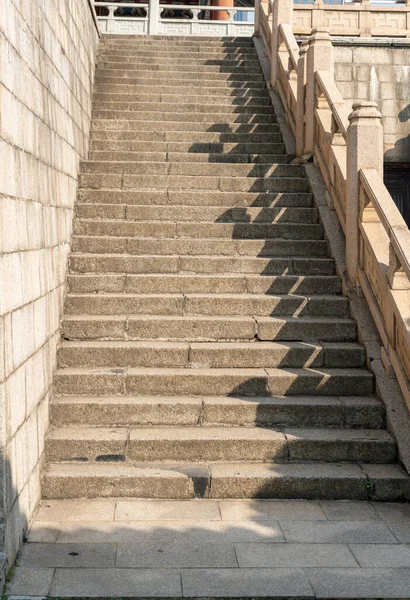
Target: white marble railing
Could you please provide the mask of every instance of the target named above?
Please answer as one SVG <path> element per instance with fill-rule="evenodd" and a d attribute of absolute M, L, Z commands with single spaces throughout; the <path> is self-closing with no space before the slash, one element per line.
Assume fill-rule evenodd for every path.
<path fill-rule="evenodd" d="M 145 4 L 105 2 L 95 2 L 96 8 L 102 9 L 106 14 L 97 16 L 102 33 L 123 34 L 179 35 L 184 36 L 196 35 L 213 36 L 251 36 L 254 31 L 254 8 L 236 7 L 224 8 L 212 6 L 203 7 L 180 4 L 171 5 L 167 4 L 159 4 L 157 0 L 150 0 Z M 216 12 L 224 15 L 227 20 L 212 19 L 211 15 Z"/>

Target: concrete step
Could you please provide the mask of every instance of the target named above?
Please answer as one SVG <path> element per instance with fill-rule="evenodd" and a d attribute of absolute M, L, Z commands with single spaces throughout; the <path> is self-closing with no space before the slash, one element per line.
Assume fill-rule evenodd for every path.
<path fill-rule="evenodd" d="M 257 275 L 238 275 L 218 274 L 214 275 L 194 274 L 106 274 L 96 273 L 94 274 L 68 274 L 67 278 L 69 291 L 73 293 L 92 293 L 96 292 L 109 293 L 126 292 L 124 293 L 173 294 L 198 293 L 206 294 L 219 293 L 234 294 L 238 293 L 261 294 L 324 294 L 333 295 L 341 293 L 341 280 L 339 276 L 295 276 L 289 275 L 279 276 Z"/>
<path fill-rule="evenodd" d="M 356 322 L 348 318 L 330 317 L 246 317 L 223 315 L 188 315 L 184 316 L 168 315 L 126 315 L 100 315 L 66 314 L 63 319 L 61 328 L 63 338 L 73 340 L 87 339 L 138 340 L 208 340 L 212 341 L 225 340 L 251 340 L 258 339 L 264 341 L 277 340 L 300 341 L 356 341 Z"/>
<path fill-rule="evenodd" d="M 117 463 L 101 463 L 89 464 L 76 462 L 71 464 L 53 463 L 46 466 L 43 484 L 43 495 L 45 499 L 120 497 L 187 499 L 196 497 L 231 498 L 347 499 L 354 500 L 396 501 L 405 499 L 409 492 L 408 476 L 396 465 L 333 463 L 320 464 L 310 462 L 298 463 L 219 463 L 208 465 L 189 464 L 185 463 L 172 465 Z"/>
<path fill-rule="evenodd" d="M 53 428 L 47 433 L 46 444 L 46 452 L 47 460 L 52 462 L 73 460 L 102 461 L 123 460 L 121 461 L 152 462 L 187 461 L 194 462 L 249 461 L 274 462 L 289 461 L 355 461 L 387 463 L 394 461 L 396 457 L 396 446 L 390 435 L 384 430 L 368 430 L 248 427 L 148 427 L 131 429 L 127 427 L 119 428 L 88 427 L 71 427 Z"/>
<path fill-rule="evenodd" d="M 158 162 L 190 162 L 201 163 L 205 162 L 210 163 L 265 163 L 273 164 L 288 163 L 289 159 L 284 152 L 284 145 L 278 144 L 276 146 L 277 154 L 260 154 L 218 153 L 181 152 L 183 153 L 173 152 L 168 153 L 162 152 L 156 152 L 92 151 L 89 154 L 88 159 L 92 161 L 105 161 L 109 162 L 113 161 Z"/>
<path fill-rule="evenodd" d="M 378 429 L 385 426 L 385 413 L 383 404 L 376 397 L 326 397 L 304 396 L 240 397 L 191 397 L 187 396 L 175 397 L 166 396 L 114 397 L 66 397 L 55 397 L 50 407 L 52 425 L 60 427 L 85 425 L 106 427 L 137 426 L 223 426 L 227 425 L 246 426 L 258 425 L 269 426 L 298 427 L 302 422 L 305 427 L 325 428 L 330 427 L 363 429 Z"/>
<path fill-rule="evenodd" d="M 64 341 L 58 348 L 58 368 L 75 368 L 154 367 L 167 368 L 171 367 L 186 368 L 276 368 L 280 367 L 303 368 L 325 367 L 332 368 L 361 368 L 364 364 L 365 356 L 363 347 L 354 343 L 333 343 L 283 342 L 221 342 L 213 343 L 205 342 L 199 343 L 146 341 L 142 342 L 122 341 L 78 341 L 74 342 Z"/>
<path fill-rule="evenodd" d="M 198 255 L 194 256 L 186 255 L 179 256 L 165 255 L 143 255 L 139 256 L 120 254 L 113 255 L 107 254 L 72 254 L 70 258 L 70 272 L 95 273 L 129 273 L 133 274 L 172 273 L 222 274 L 227 273 L 277 275 L 333 275 L 334 271 L 333 260 L 328 258 L 287 258 L 283 257 L 263 258 L 252 258 L 237 256 L 206 256 Z"/>
<path fill-rule="evenodd" d="M 237 95 L 224 95 L 216 94 L 212 95 L 184 94 L 184 104 L 181 105 L 181 92 L 173 94 L 156 92 L 144 93 L 140 91 L 135 93 L 129 92 L 106 93 L 102 92 L 94 93 L 93 98 L 93 104 L 96 109 L 109 109 L 118 107 L 123 105 L 127 106 L 137 103 L 151 103 L 171 106 L 183 110 L 185 104 L 192 106 L 203 106 L 218 105 L 258 107 L 261 106 L 269 107 L 273 111 L 268 90 L 261 92 L 259 89 L 257 94 L 249 93 L 245 95 L 242 89 L 242 93 Z"/>
<path fill-rule="evenodd" d="M 103 190 L 84 189 L 78 191 L 78 201 L 84 203 L 135 205 L 159 205 L 200 206 L 204 208 L 208 206 L 222 206 L 227 208 L 242 207 L 301 207 L 305 208 L 314 206 L 312 193 L 294 192 L 263 193 L 219 192 L 199 191 L 195 192 L 177 191 L 153 191 Z"/>
<path fill-rule="evenodd" d="M 56 371 L 54 383 L 56 393 L 64 395 L 162 395 L 173 396 L 178 395 L 265 396 L 277 395 L 362 396 L 372 395 L 374 390 L 372 373 L 362 369 L 296 368 L 208 369 L 156 368 L 139 368 L 91 369 L 81 368 L 61 369 Z M 242 319 L 242 327 L 251 328 L 250 320 Z M 246 339 L 247 331 L 242 331 L 242 339 Z M 88 320 L 90 330 L 93 321 Z M 85 339 L 92 339 L 92 333 Z M 236 336 L 241 332 L 235 331 Z M 64 325 L 68 322 L 66 318 Z"/>
<path fill-rule="evenodd" d="M 195 142 L 167 142 L 163 141 L 151 142 L 144 142 L 128 140 L 115 141 L 115 140 L 96 140 L 91 142 L 90 160 L 98 160 L 98 158 L 92 158 L 97 154 L 118 157 L 120 153 L 131 153 L 134 157 L 136 153 L 161 153 L 185 155 L 187 161 L 191 160 L 189 154 L 199 155 L 206 154 L 210 155 L 225 154 L 230 156 L 238 154 L 241 155 L 274 154 L 283 153 L 283 142 L 273 143 L 229 143 L 211 142 L 207 143 Z"/>
<path fill-rule="evenodd" d="M 79 219 L 124 220 L 142 222 L 146 221 L 162 223 L 168 221 L 175 221 L 179 223 L 190 222 L 203 223 L 207 221 L 214 223 L 241 223 L 256 224 L 289 223 L 301 223 L 310 224 L 318 222 L 318 212 L 316 208 L 290 207 L 250 207 L 246 208 L 240 207 L 224 208 L 214 207 L 166 205 L 131 205 L 127 206 L 89 203 L 91 204 L 76 203 L 76 215 Z"/>
<path fill-rule="evenodd" d="M 349 300 L 342 296 L 316 296 L 308 297 L 301 295 L 276 295 L 236 294 L 128 294 L 70 294 L 66 295 L 64 310 L 66 314 L 112 315 L 125 314 L 179 315 L 236 316 L 246 315 L 261 316 L 306 316 L 323 317 L 331 316 L 344 317 L 349 316 Z"/>
<path fill-rule="evenodd" d="M 205 253 L 209 256 L 242 256 L 279 257 L 283 256 L 302 257 L 328 257 L 328 244 L 326 240 L 282 240 L 278 239 L 264 240 L 249 240 L 210 238 L 178 238 L 164 238 L 160 239 L 111 236 L 87 236 L 73 235 L 71 249 L 73 253 L 101 254 L 169 255 L 201 255 Z"/>

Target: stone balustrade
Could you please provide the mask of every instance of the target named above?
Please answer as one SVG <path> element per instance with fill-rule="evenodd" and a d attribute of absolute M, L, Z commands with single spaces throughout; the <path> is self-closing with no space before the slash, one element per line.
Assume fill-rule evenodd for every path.
<path fill-rule="evenodd" d="M 345 268 L 340 268 L 346 291 L 353 288 L 365 296 L 379 333 L 382 345 L 381 357 L 387 374 L 396 378 L 410 409 L 410 232 L 383 182 L 383 131 L 380 113 L 375 102 L 354 103 L 352 112 L 337 88 L 334 76 L 333 48 L 329 28 L 315 27 L 307 42 L 299 47 L 295 39 L 294 14 L 298 9 L 291 0 L 276 0 L 267 4 L 260 2 L 257 8 L 256 31 L 263 41 L 271 70 L 271 84 L 280 96 L 288 123 L 296 139 L 296 154 L 301 161 L 312 157 L 319 168 L 326 186 L 326 197 L 329 208 L 336 213 L 346 240 Z"/>

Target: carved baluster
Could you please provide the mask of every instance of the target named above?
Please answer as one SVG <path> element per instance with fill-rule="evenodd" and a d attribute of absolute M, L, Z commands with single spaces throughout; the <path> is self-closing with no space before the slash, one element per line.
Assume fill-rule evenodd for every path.
<path fill-rule="evenodd" d="M 410 282 L 408 278 L 406 273 L 405 273 L 397 255 L 391 242 L 390 241 L 389 248 L 389 264 L 387 273 L 387 277 L 391 290 L 410 290 Z"/>
<path fill-rule="evenodd" d="M 115 11 L 118 7 L 118 5 L 108 5 L 108 12 L 109 10 L 107 25 L 107 32 L 112 33 L 114 33 L 116 28 L 115 21 L 115 14 L 114 16 Z"/>
<path fill-rule="evenodd" d="M 306 56 L 308 45 L 307 41 L 305 41 L 300 48 L 299 55 L 297 77 L 297 91 L 296 122 L 296 156 L 300 157 L 304 154 L 305 140 L 305 126 L 304 122 L 305 110 L 305 97 L 306 75 Z"/>

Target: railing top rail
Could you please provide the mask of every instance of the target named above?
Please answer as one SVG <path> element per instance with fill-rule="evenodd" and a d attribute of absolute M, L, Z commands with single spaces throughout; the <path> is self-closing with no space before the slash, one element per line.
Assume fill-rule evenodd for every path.
<path fill-rule="evenodd" d="M 282 38 L 285 44 L 294 70 L 297 70 L 298 61 L 299 53 L 299 47 L 294 36 L 292 26 L 288 24 L 280 24 L 279 29 Z"/>
<path fill-rule="evenodd" d="M 93 5 L 97 6 L 106 7 L 114 6 L 120 8 L 134 8 L 149 7 L 149 3 L 140 3 L 122 2 L 118 2 L 112 1 L 102 2 L 98 1 Z"/>
<path fill-rule="evenodd" d="M 328 104 L 336 121 L 340 131 L 346 140 L 347 130 L 349 122 L 348 117 L 350 112 L 342 95 L 337 87 L 333 78 L 328 71 L 318 70 L 316 73 L 316 81 L 325 97 Z"/>
<path fill-rule="evenodd" d="M 240 7 L 218 6 L 205 6 L 195 5 L 173 4 L 161 4 L 160 2 L 159 7 L 162 8 L 166 8 L 171 10 L 175 9 L 179 10 L 180 9 L 185 9 L 185 10 L 189 9 L 194 10 L 194 9 L 204 11 L 221 11 L 228 10 L 242 12 L 254 12 L 255 9 L 252 7 Z"/>

